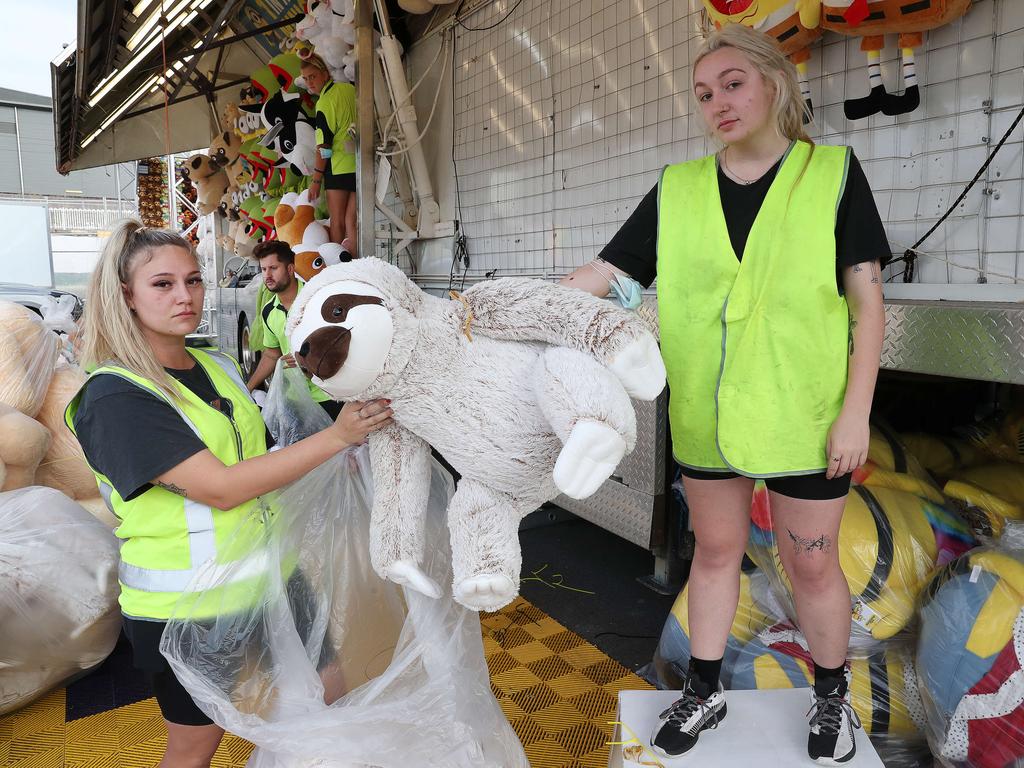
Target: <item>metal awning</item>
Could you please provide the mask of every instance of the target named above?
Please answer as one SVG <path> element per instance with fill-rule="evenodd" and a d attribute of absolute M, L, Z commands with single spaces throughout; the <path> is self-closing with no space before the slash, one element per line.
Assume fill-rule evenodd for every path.
<path fill-rule="evenodd" d="M 78 40 L 51 64 L 57 171 L 62 172 L 112 164 L 208 146 L 213 135 L 219 130 L 219 118 L 226 103 L 239 100 L 239 90 L 248 86 L 251 74 L 280 52 L 288 31 L 301 17 L 292 0 L 104 0 L 78 0 Z"/>

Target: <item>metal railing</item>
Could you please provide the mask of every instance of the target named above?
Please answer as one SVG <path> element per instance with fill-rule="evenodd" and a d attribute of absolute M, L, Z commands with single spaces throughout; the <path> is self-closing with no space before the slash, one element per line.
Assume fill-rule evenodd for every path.
<path fill-rule="evenodd" d="M 49 196 L 2 195 L 0 200 L 7 202 L 33 203 L 47 206 L 50 232 L 54 234 L 90 234 L 111 229 L 118 220 L 137 215 L 137 204 L 135 200 L 104 198 L 76 198 Z"/>

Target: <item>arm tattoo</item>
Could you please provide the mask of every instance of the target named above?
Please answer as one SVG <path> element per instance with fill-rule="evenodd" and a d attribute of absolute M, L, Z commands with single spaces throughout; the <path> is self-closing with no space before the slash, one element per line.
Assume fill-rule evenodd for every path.
<path fill-rule="evenodd" d="M 851 312 L 849 319 L 849 334 L 848 338 L 849 354 L 852 358 L 855 349 L 854 340 L 854 330 L 857 325 L 857 321 L 853 317 Z"/>
<path fill-rule="evenodd" d="M 871 276 L 872 274 L 871 281 L 872 284 L 879 284 L 880 280 L 880 276 L 878 267 L 878 263 L 874 261 L 870 263 Z"/>
<path fill-rule="evenodd" d="M 177 495 L 185 497 L 187 494 L 186 490 L 171 483 L 167 483 L 160 481 L 156 481 L 155 485 Z"/>
<path fill-rule="evenodd" d="M 853 267 L 853 272 L 858 273 L 862 271 L 863 271 L 861 265 L 859 264 L 854 264 Z"/>
<path fill-rule="evenodd" d="M 815 550 L 819 550 L 824 553 L 830 551 L 832 543 L 830 537 L 823 534 L 813 540 L 794 534 L 791 530 L 787 528 L 787 533 L 793 544 L 795 554 L 809 553 Z"/>

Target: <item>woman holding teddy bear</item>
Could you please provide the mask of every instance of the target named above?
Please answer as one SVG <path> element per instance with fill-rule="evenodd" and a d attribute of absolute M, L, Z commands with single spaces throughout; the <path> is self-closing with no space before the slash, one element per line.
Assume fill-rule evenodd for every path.
<path fill-rule="evenodd" d="M 208 766 L 224 732 L 197 707 L 159 652 L 160 635 L 194 573 L 204 566 L 230 564 L 225 541 L 244 539 L 247 526 L 259 527 L 260 496 L 294 481 L 345 448 L 364 441 L 367 434 L 390 423 L 391 412 L 385 401 L 347 403 L 331 428 L 270 454 L 263 420 L 242 379 L 236 362 L 224 354 L 187 348 L 186 337 L 197 329 L 203 308 L 204 282 L 194 250 L 179 234 L 126 221 L 111 234 L 92 277 L 84 319 L 84 361 L 95 369 L 69 405 L 66 418 L 81 444 L 104 498 L 120 522 L 114 533 L 122 540 L 119 577 L 124 630 L 132 645 L 135 666 L 147 673 L 167 725 L 168 743 L 161 767 Z M 321 671 L 327 699 L 341 696 L 343 683 L 327 662 Z"/>

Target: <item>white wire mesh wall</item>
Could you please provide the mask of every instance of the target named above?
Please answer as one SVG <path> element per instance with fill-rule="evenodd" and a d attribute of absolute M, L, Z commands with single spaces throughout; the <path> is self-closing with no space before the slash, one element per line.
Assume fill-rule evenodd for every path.
<path fill-rule="evenodd" d="M 714 149 L 700 131 L 689 92 L 689 63 L 700 43 L 701 11 L 699 0 L 521 0 L 497 0 L 467 21 L 481 32 L 456 27 L 454 152 L 458 167 L 462 222 L 473 258 L 470 277 L 486 273 L 558 276 L 594 257 L 656 181 L 662 165 L 705 155 Z M 813 47 L 809 70 L 817 120 L 810 131 L 817 141 L 852 145 L 871 183 L 894 253 L 901 254 L 933 225 L 973 177 L 1024 104 L 1024 3 L 1019 0 L 977 0 L 965 18 L 927 34 L 916 56 L 923 103 L 912 114 L 848 121 L 843 114 L 843 100 L 868 93 L 867 61 L 858 40 L 828 33 Z M 1023 282 L 1024 271 L 1024 126 L 1018 126 L 981 180 L 945 223 L 922 245 L 916 280 L 924 283 Z M 883 78 L 890 92 L 902 91 L 896 35 L 890 35 L 882 55 Z"/>

